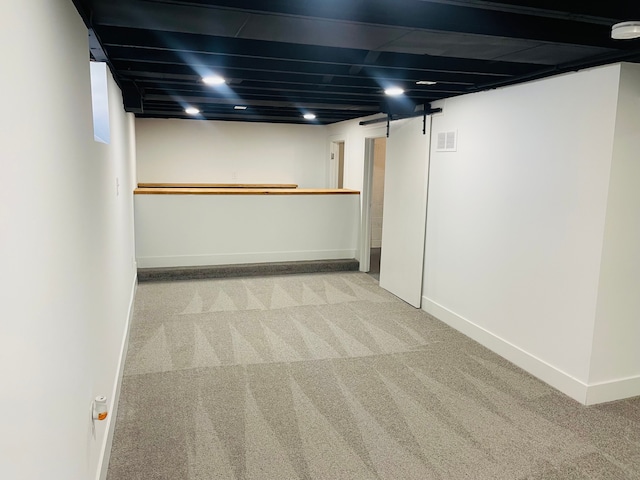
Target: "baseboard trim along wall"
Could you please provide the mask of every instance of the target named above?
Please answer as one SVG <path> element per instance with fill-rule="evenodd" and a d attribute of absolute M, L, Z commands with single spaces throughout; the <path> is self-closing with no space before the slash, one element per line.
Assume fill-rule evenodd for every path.
<path fill-rule="evenodd" d="M 591 405 L 628 398 L 640 395 L 640 377 L 625 378 L 591 385 L 586 384 L 501 338 L 433 301 L 423 296 L 422 301 L 422 309 L 457 330 L 553 387 L 584 405 Z"/>
<path fill-rule="evenodd" d="M 588 386 L 571 376 L 523 350 L 433 301 L 423 296 L 422 301 L 422 309 L 445 323 L 476 341 L 529 373 L 581 403 L 586 405 Z"/>
<path fill-rule="evenodd" d="M 640 376 L 614 380 L 612 381 L 589 385 L 587 395 L 586 405 L 590 405 L 618 400 L 631 397 L 640 396 Z"/>
<path fill-rule="evenodd" d="M 96 478 L 98 480 L 106 480 L 107 476 L 114 433 L 119 401 L 119 396 L 123 378 L 125 359 L 128 347 L 130 327 L 133 315 L 137 285 L 137 273 L 134 273 L 132 285 L 128 313 L 122 339 L 121 347 L 114 385 L 111 394 L 112 403 L 107 421 L 106 433 L 104 437 L 101 449 Z"/>
<path fill-rule="evenodd" d="M 137 258 L 138 268 L 172 267 L 227 265 L 255 263 L 267 263 L 297 261 L 316 260 L 351 259 L 355 258 L 356 250 L 329 250 L 307 251 L 264 252 L 248 253 L 226 254 L 185 255 L 169 256 L 145 256 Z"/>

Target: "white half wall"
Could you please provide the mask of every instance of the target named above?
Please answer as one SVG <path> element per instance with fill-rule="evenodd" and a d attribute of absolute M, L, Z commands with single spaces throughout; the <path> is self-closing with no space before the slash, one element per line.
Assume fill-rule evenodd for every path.
<path fill-rule="evenodd" d="M 234 264 L 354 258 L 357 246 L 359 219 L 359 194 L 327 194 L 323 195 L 135 195 L 137 260 L 140 267 L 161 267 Z"/>
<path fill-rule="evenodd" d="M 7 113 L 0 118 L 0 174 L 4 181 L 0 194 L 0 372 L 1 383 L 0 410 L 0 479 L 91 479 L 99 477 L 108 440 L 108 424 L 101 422 L 93 432 L 89 411 L 92 399 L 101 394 L 107 395 L 112 409 L 119 365 L 135 283 L 132 188 L 135 183 L 134 133 L 133 118 L 123 112 L 122 98 L 112 79 L 108 77 L 111 111 L 111 144 L 95 143 L 92 122 L 88 32 L 70 0 L 35 0 L 27 2 L 1 2 L 0 10 L 3 26 L 0 32 L 4 64 L 11 67 L 0 77 L 0 94 Z"/>
<path fill-rule="evenodd" d="M 603 243 L 618 100 L 620 65 L 612 65 L 433 103 L 444 111 L 432 117 L 433 138 L 441 132 L 458 131 L 457 152 L 438 152 L 432 143 L 423 296 L 423 308 L 585 404 L 586 401 L 600 277 L 600 265 Z"/>
<path fill-rule="evenodd" d="M 315 125 L 301 125 L 165 119 L 136 119 L 137 142 L 138 182 L 160 182 L 249 183 L 296 183 L 301 188 L 328 188 L 328 165 L 329 151 L 326 142 L 326 127 Z"/>

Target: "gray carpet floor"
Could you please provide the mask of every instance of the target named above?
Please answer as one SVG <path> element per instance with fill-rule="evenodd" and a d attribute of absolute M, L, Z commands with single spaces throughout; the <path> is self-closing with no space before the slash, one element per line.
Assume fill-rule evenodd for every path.
<path fill-rule="evenodd" d="M 640 398 L 589 407 L 582 406 L 420 310 L 416 310 L 378 287 L 376 280 L 364 273 L 338 273 L 145 283 L 138 288 L 107 480 L 168 479 L 275 479 L 536 479 L 640 479 Z"/>

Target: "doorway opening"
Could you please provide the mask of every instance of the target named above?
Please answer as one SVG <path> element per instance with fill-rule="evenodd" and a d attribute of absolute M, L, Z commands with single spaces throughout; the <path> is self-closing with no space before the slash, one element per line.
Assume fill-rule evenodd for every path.
<path fill-rule="evenodd" d="M 331 155 L 331 163 L 333 172 L 332 177 L 332 187 L 340 189 L 344 188 L 344 167 L 345 145 L 345 141 L 336 141 L 332 142 Z"/>
<path fill-rule="evenodd" d="M 382 244 L 382 235 L 384 204 L 384 185 L 386 153 L 386 137 L 373 139 L 373 160 L 370 211 L 371 220 L 370 235 L 370 263 L 369 274 L 379 281 Z"/>

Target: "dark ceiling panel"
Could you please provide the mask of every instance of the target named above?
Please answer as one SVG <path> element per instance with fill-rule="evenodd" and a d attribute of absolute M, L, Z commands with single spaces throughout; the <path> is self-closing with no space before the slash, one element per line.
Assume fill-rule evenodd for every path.
<path fill-rule="evenodd" d="M 468 58 L 480 60 L 493 60 L 502 56 L 535 47 L 539 45 L 537 41 L 479 35 L 416 30 L 397 40 L 388 44 L 384 47 L 384 51 L 424 55 L 463 58 Z"/>
<path fill-rule="evenodd" d="M 498 60 L 519 63 L 553 65 L 580 58 L 614 52 L 614 49 L 579 45 L 542 43 L 538 41 L 470 34 L 461 34 L 420 31 L 415 31 L 383 47 L 386 51 L 426 55 L 462 58 L 471 58 L 479 60 Z"/>
<path fill-rule="evenodd" d="M 199 118 L 302 123 L 301 112 L 314 108 L 318 116 L 316 123 L 330 123 L 378 112 L 385 101 L 384 87 L 395 84 L 404 88 L 406 97 L 416 106 L 439 99 L 616 61 L 639 61 L 640 41 L 617 41 L 610 39 L 611 24 L 638 16 L 636 2 L 606 2 L 458 0 L 73 0 L 92 33 L 92 49 L 109 64 L 124 93 L 125 108 L 141 116 L 187 118 L 183 108 L 194 103 L 203 111 Z M 203 85 L 202 76 L 214 73 L 225 76 L 227 84 L 216 88 Z M 240 114 L 232 108 L 241 102 L 250 108 Z M 416 81 L 435 81 L 437 85 L 416 85 Z"/>
<path fill-rule="evenodd" d="M 520 12 L 512 6 L 510 2 L 444 1 L 408 0 L 238 0 L 191 0 L 187 1 L 161 0 L 93 0 L 93 4 L 101 4 L 105 11 L 114 9 L 144 11 L 151 18 L 164 17 L 165 12 L 172 11 L 178 20 L 187 20 L 187 12 L 196 12 L 204 18 L 214 17 L 221 11 L 250 12 L 268 15 L 304 17 L 337 20 L 362 24 L 396 26 L 411 29 L 427 29 L 535 39 L 545 41 L 588 44 L 604 46 L 601 42 L 607 42 L 606 36 L 597 35 L 598 32 L 606 32 L 607 28 L 602 22 L 580 21 L 574 12 L 560 15 L 562 8 L 553 9 L 558 15 L 535 15 L 536 8 L 529 8 Z M 491 3 L 494 8 L 477 8 Z M 611 16 L 603 13 L 605 19 Z M 190 27 L 188 22 L 183 27 Z"/>
<path fill-rule="evenodd" d="M 103 0 L 93 2 L 93 21 L 101 25 L 106 25 L 142 28 L 150 30 L 183 32 L 222 36 L 235 36 L 249 18 L 249 13 L 236 10 L 214 9 L 168 2 L 158 2 L 143 0 Z"/>
<path fill-rule="evenodd" d="M 298 17 L 266 15 L 252 15 L 238 36 L 242 38 L 290 43 L 294 44 L 317 45 L 331 47 L 342 47 L 347 45 L 351 48 L 366 50 L 375 50 L 411 31 L 405 28 L 390 27 L 329 20 Z"/>
<path fill-rule="evenodd" d="M 589 46 L 573 45 L 541 44 L 533 48 L 499 57 L 497 59 L 505 61 L 541 64 L 546 65 L 557 65 L 578 60 L 607 54 L 616 52 L 612 49 L 597 48 Z"/>

